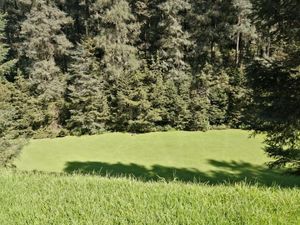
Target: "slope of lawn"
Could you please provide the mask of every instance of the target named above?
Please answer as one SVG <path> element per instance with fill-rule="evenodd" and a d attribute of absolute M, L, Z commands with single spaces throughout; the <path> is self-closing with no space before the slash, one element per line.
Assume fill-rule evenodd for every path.
<path fill-rule="evenodd" d="M 0 170 L 0 225 L 22 225 L 26 224 L 35 225 L 47 224 L 58 225 L 66 224 L 87 225 L 99 224 L 103 225 L 126 224 L 130 225 L 153 224 L 207 225 L 214 224 L 230 225 L 235 224 L 272 224 L 293 225 L 300 224 L 300 192 L 298 188 L 283 188 L 250 186 L 245 184 L 223 185 L 211 186 L 203 184 L 186 184 L 179 182 L 141 182 L 130 179 L 120 178 L 102 178 L 95 176 L 63 175 L 32 173 L 23 173 L 4 170 Z"/>
<path fill-rule="evenodd" d="M 58 139 L 33 140 L 23 149 L 22 153 L 15 162 L 16 167 L 20 170 L 32 171 L 59 172 L 90 174 L 105 176 L 118 177 L 122 175 L 134 177 L 144 181 L 155 180 L 176 180 L 186 182 L 205 182 L 211 184 L 218 184 L 244 181 L 268 186 L 275 184 L 286 187 L 300 186 L 300 178 L 291 176 L 282 175 L 280 171 L 271 171 L 265 166 L 265 162 L 269 161 L 262 149 L 263 137 L 249 138 L 250 132 L 238 130 L 220 130 L 205 132 L 177 132 L 155 133 L 137 135 L 117 133 L 111 133 L 93 136 L 75 137 L 69 137 Z"/>

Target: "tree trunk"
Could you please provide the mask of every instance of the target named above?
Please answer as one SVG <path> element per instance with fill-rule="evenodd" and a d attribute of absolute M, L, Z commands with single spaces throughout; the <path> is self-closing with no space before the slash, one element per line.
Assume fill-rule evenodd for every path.
<path fill-rule="evenodd" d="M 239 65 L 240 61 L 240 34 L 241 36 L 240 32 L 238 32 L 236 42 L 236 65 Z"/>
<path fill-rule="evenodd" d="M 268 37 L 267 50 L 267 56 L 270 57 L 271 55 L 270 51 L 271 47 L 271 39 L 272 38 Z"/>
<path fill-rule="evenodd" d="M 215 43 L 213 40 L 211 43 L 211 62 L 212 64 L 215 60 Z"/>
<path fill-rule="evenodd" d="M 240 46 L 241 36 L 241 32 L 239 31 L 237 32 L 236 45 L 236 65 L 239 65 L 240 61 Z M 238 19 L 238 26 L 240 26 L 241 22 L 241 17 L 239 14 Z"/>

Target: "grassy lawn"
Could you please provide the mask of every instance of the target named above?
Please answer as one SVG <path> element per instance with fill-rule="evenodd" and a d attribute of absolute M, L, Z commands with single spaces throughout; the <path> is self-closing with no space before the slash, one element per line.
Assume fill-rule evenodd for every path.
<path fill-rule="evenodd" d="M 268 186 L 275 184 L 286 187 L 300 186 L 300 178 L 291 176 L 282 175 L 280 171 L 270 171 L 265 165 L 268 159 L 262 150 L 263 137 L 249 138 L 249 132 L 238 130 L 221 130 L 223 131 L 195 132 L 173 132 L 136 135 L 117 133 L 80 137 L 70 137 L 59 139 L 32 140 L 25 148 L 20 156 L 15 162 L 18 169 L 29 171 L 35 170 L 39 171 L 77 173 L 116 177 L 123 176 L 132 176 L 144 181 L 155 180 L 164 180 L 169 181 L 176 180 L 186 182 L 203 182 L 211 184 L 219 184 L 245 181 L 249 183 L 257 183 L 261 185 Z"/>
<path fill-rule="evenodd" d="M 249 138 L 249 132 L 238 130 L 228 130 L 224 131 L 155 133 L 135 135 L 116 133 L 85 137 L 70 137 L 59 139 L 32 140 L 24 149 L 16 162 L 17 170 L 0 170 L 0 225 L 47 224 L 59 225 L 64 224 L 88 225 L 101 224 L 105 225 L 158 224 L 204 225 L 217 224 L 227 225 L 236 224 L 300 224 L 300 178 L 284 174 L 280 171 L 269 170 L 265 165 L 268 159 L 262 150 L 263 137 Z"/>
<path fill-rule="evenodd" d="M 265 187 L 251 186 L 243 184 L 210 186 L 202 184 L 185 184 L 177 182 L 166 183 L 162 182 L 141 182 L 123 178 L 121 179 L 113 178 L 109 179 L 92 176 L 73 176 L 33 173 L 23 173 L 4 170 L 0 172 L 0 225 L 31 225 L 50 224 L 54 225 L 71 224 L 81 225 L 134 224 L 138 225 L 145 224 L 179 224 L 183 225 L 238 224 L 270 224 L 295 225 L 300 224 L 300 189 L 284 189 Z"/>

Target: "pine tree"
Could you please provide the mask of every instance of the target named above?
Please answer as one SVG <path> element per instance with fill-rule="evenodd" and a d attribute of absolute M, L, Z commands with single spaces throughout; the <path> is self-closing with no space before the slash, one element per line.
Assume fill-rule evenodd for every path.
<path fill-rule="evenodd" d="M 236 44 L 236 65 L 240 65 L 241 61 L 243 58 L 242 44 L 246 45 L 246 47 L 248 46 L 251 41 L 257 38 L 256 29 L 251 20 L 252 6 L 251 2 L 248 0 L 234 0 L 233 3 L 235 10 L 236 8 L 237 16 L 237 24 L 233 26 L 232 31 L 234 35 Z"/>
<path fill-rule="evenodd" d="M 68 55 L 68 50 L 73 46 L 70 42 L 66 37 L 62 30 L 64 26 L 68 25 L 72 22 L 71 18 L 67 17 L 65 13 L 57 8 L 55 4 L 48 1 L 43 0 L 39 0 L 34 2 L 29 13 L 27 15 L 27 19 L 22 23 L 21 32 L 21 37 L 23 38 L 22 47 L 20 52 L 22 56 L 26 59 L 26 63 L 30 63 L 30 66 L 34 66 L 34 63 L 45 60 L 52 60 L 61 61 L 57 64 L 62 70 L 66 66 L 64 58 Z"/>
<path fill-rule="evenodd" d="M 166 89 L 165 94 L 167 100 L 165 104 L 165 108 L 167 109 L 167 115 L 166 117 L 168 122 L 167 122 L 170 127 L 180 130 L 184 130 L 188 129 L 188 125 L 190 121 L 191 117 L 191 115 L 188 106 L 189 108 L 189 100 L 191 100 L 187 97 L 190 96 L 186 93 L 188 90 L 188 85 L 190 85 L 190 82 L 185 82 L 181 85 L 180 90 L 173 80 L 167 80 L 166 79 L 165 84 Z M 182 90 L 182 95 L 181 93 Z"/>
<path fill-rule="evenodd" d="M 139 50 L 139 56 L 145 58 L 143 59 L 149 60 L 151 56 L 150 53 L 152 33 L 151 30 L 151 24 L 153 13 L 151 7 L 150 8 L 151 1 L 147 0 L 141 0 L 135 1 L 135 0 L 131 2 L 132 7 L 132 11 L 136 18 L 136 19 L 140 25 L 140 32 L 139 37 L 137 41 L 137 45 Z"/>
<path fill-rule="evenodd" d="M 190 35 L 184 30 L 183 25 L 183 16 L 180 14 L 190 9 L 190 5 L 185 0 L 179 0 L 173 1 L 170 0 L 163 3 L 159 6 L 163 13 L 162 18 L 160 25 L 162 31 L 159 43 L 160 49 L 159 47 L 158 53 L 162 66 L 163 71 L 167 72 L 172 79 L 177 80 L 185 79 L 184 78 L 190 70 L 190 69 L 185 57 L 187 50 L 192 44 L 189 38 Z"/>
<path fill-rule="evenodd" d="M 5 165 L 9 162 L 12 156 L 16 153 L 15 150 L 13 140 L 15 139 L 12 134 L 13 122 L 13 109 L 11 105 L 9 104 L 10 96 L 10 92 L 11 92 L 9 83 L 4 80 L 0 78 L 0 166 Z"/>
<path fill-rule="evenodd" d="M 54 2 L 56 2 L 58 7 L 66 12 L 73 19 L 73 23 L 69 26 L 64 29 L 65 33 L 70 41 L 72 41 L 72 43 L 81 43 L 81 40 L 82 42 L 84 38 L 91 36 L 90 35 L 93 31 L 94 27 L 90 25 L 91 13 L 91 8 L 93 0 L 58 0 Z"/>
<path fill-rule="evenodd" d="M 22 66 L 30 84 L 31 95 L 37 99 L 39 109 L 44 112 L 44 120 L 38 128 L 42 133 L 54 132 L 52 133 L 57 136 L 60 129 L 59 120 L 60 112 L 63 105 L 63 95 L 65 88 L 65 75 L 63 71 L 67 69 L 67 61 L 66 61 L 69 49 L 73 46 L 68 40 L 62 30 L 63 27 L 71 23 L 71 19 L 66 16 L 66 14 L 58 9 L 53 2 L 39 0 L 34 3 L 26 19 L 22 24 L 21 34 L 23 39 L 22 46 L 20 50 L 21 57 L 19 62 Z"/>
<path fill-rule="evenodd" d="M 99 50 L 99 55 L 104 71 L 110 79 L 114 79 L 124 73 L 134 71 L 139 68 L 139 62 L 137 58 L 137 49 L 134 45 L 138 37 L 140 27 L 131 11 L 129 4 L 125 0 L 115 1 L 98 0 L 92 5 L 93 18 L 92 16 L 94 26 L 96 27 L 95 31 L 97 34 L 95 37 L 96 45 Z"/>
<path fill-rule="evenodd" d="M 189 25 L 192 32 L 192 37 L 195 42 L 195 47 L 193 52 L 193 56 L 192 65 L 195 71 L 199 72 L 206 63 L 209 63 L 216 66 L 220 66 L 224 61 L 227 55 L 223 51 L 228 49 L 228 45 L 231 41 L 229 37 L 232 20 L 232 16 L 231 15 L 233 11 L 231 1 L 213 0 L 204 1 L 192 0 L 192 9 L 193 9 L 189 15 Z"/>
<path fill-rule="evenodd" d="M 191 69 L 186 59 L 187 51 L 192 45 L 189 33 L 183 28 L 184 19 L 184 15 L 190 8 L 188 1 L 179 0 L 174 1 L 167 1 L 159 5 L 159 7 L 162 12 L 162 18 L 159 25 L 161 30 L 160 37 L 158 44 L 159 47 L 158 54 L 160 65 L 163 73 L 165 73 L 165 77 L 167 88 L 167 95 L 170 99 L 169 108 L 169 113 L 170 125 L 179 129 L 186 129 L 190 117 L 190 113 L 188 107 L 190 98 L 189 93 L 191 81 Z"/>
<path fill-rule="evenodd" d="M 195 92 L 203 93 L 204 88 L 209 93 L 208 97 L 210 106 L 207 112 L 210 116 L 209 123 L 213 126 L 223 124 L 225 125 L 230 124 L 234 126 L 240 125 L 241 121 L 241 106 L 240 102 L 243 98 L 244 91 L 243 72 L 244 65 L 242 63 L 249 61 L 252 56 L 252 49 L 253 45 L 250 41 L 255 38 L 254 26 L 250 25 L 250 19 L 251 5 L 247 0 L 225 1 L 220 1 L 192 1 L 193 10 L 190 14 L 188 19 L 190 27 L 193 31 L 191 36 L 195 43 L 195 49 L 191 58 L 191 63 L 194 76 L 194 83 L 199 83 L 199 79 L 206 76 L 210 84 L 201 88 L 198 84 L 199 91 L 193 90 Z M 201 101 L 207 102 L 205 99 Z"/>
<path fill-rule="evenodd" d="M 205 93 L 200 92 L 202 88 L 196 87 L 191 93 L 191 100 L 190 105 L 191 117 L 190 121 L 188 125 L 188 129 L 194 131 L 207 131 L 210 127 L 210 123 L 208 115 L 209 104 L 209 100 L 205 94 Z M 195 82 L 195 86 L 202 82 Z"/>
<path fill-rule="evenodd" d="M 2 14 L 0 14 L 0 79 L 4 79 L 4 75 L 15 65 L 16 61 L 17 60 L 12 60 L 6 61 L 9 50 L 8 46 L 5 42 L 4 44 L 5 36 L 4 31 L 7 25 L 7 22 L 4 15 Z"/>
<path fill-rule="evenodd" d="M 138 50 L 135 44 L 139 36 L 140 26 L 136 21 L 135 17 L 132 13 L 129 4 L 125 0 L 115 1 L 111 1 L 97 0 L 92 6 L 92 23 L 97 34 L 94 38 L 95 45 L 97 50 L 97 56 L 100 63 L 100 69 L 106 85 L 106 96 L 108 96 L 108 103 L 111 110 L 110 129 L 115 130 L 118 125 L 115 121 L 119 119 L 116 115 L 118 115 L 118 105 L 121 105 L 120 100 L 118 97 L 118 93 L 127 91 L 118 89 L 126 86 L 121 82 L 126 82 L 132 74 L 140 68 L 140 61 L 138 58 Z M 130 114 L 130 112 L 123 112 L 126 113 Z M 128 119 L 131 116 L 127 115 Z"/>
<path fill-rule="evenodd" d="M 99 60 L 95 57 L 96 52 L 92 39 L 88 39 L 78 46 L 78 50 L 74 56 L 74 62 L 72 65 L 70 72 L 70 76 L 68 80 L 67 99 L 67 109 L 69 112 L 69 118 L 66 122 L 68 127 L 72 134 L 80 135 L 91 134 L 96 134 L 105 130 L 107 121 L 110 113 L 108 106 L 106 93 L 104 87 L 103 75 L 100 69 Z"/>
<path fill-rule="evenodd" d="M 198 127 L 202 130 L 207 130 L 211 126 L 217 126 L 221 125 L 225 123 L 228 104 L 228 93 L 229 82 L 228 75 L 223 71 L 219 71 L 219 68 L 213 68 L 212 64 L 207 63 L 202 69 L 200 73 L 196 74 L 193 80 L 191 103 L 192 113 L 193 113 L 192 128 Z"/>
<path fill-rule="evenodd" d="M 157 66 L 155 62 L 152 62 L 149 68 L 145 70 L 147 81 L 146 83 L 149 88 L 149 91 L 148 98 L 151 104 L 151 108 L 148 111 L 148 118 L 151 118 L 151 120 L 154 124 L 153 123 L 154 127 L 151 129 L 153 130 L 166 130 L 170 129 L 170 126 L 168 116 L 168 112 L 167 105 L 169 100 L 166 95 L 167 91 L 167 87 L 166 87 L 164 79 L 164 75 L 160 68 Z"/>
<path fill-rule="evenodd" d="M 133 132 L 144 132 L 151 131 L 153 128 L 152 120 L 148 116 L 150 112 L 151 108 L 151 102 L 148 100 L 149 96 L 149 90 L 147 85 L 145 81 L 146 77 L 146 73 L 139 71 L 137 71 L 131 74 L 122 75 L 117 79 L 118 89 L 116 97 L 117 108 L 116 106 L 115 116 L 116 120 L 115 121 L 116 125 L 119 127 L 118 130 Z"/>
<path fill-rule="evenodd" d="M 7 54 L 7 59 L 11 60 L 15 60 L 18 59 L 19 55 L 18 50 L 20 49 L 21 37 L 20 33 L 21 27 L 21 23 L 26 19 L 25 15 L 29 12 L 30 8 L 30 1 L 18 0 L 20 1 L 7 0 L 5 1 L 1 1 L 3 2 L 2 7 L 0 11 L 5 13 L 5 17 L 7 21 L 7 23 L 5 29 L 6 44 L 8 45 L 9 49 L 8 56 Z M 11 74 L 9 74 L 13 77 L 17 73 L 15 72 Z"/>
<path fill-rule="evenodd" d="M 244 65 L 240 65 L 237 69 L 236 67 L 226 69 L 226 73 L 229 74 L 229 83 L 227 88 L 228 90 L 228 108 L 226 116 L 226 124 L 233 128 L 241 128 L 242 125 L 243 127 L 245 117 L 244 116 L 244 111 L 248 101 L 247 94 L 248 91 L 246 85 L 246 80 L 245 67 Z"/>
<path fill-rule="evenodd" d="M 207 73 L 210 78 L 209 97 L 210 103 L 210 107 L 208 111 L 209 117 L 210 125 L 216 126 L 225 125 L 226 123 L 226 116 L 228 109 L 228 100 L 229 82 L 229 78 L 225 71 L 222 70 L 220 71 L 216 69 L 210 70 L 209 66 L 207 69 L 208 69 Z"/>
<path fill-rule="evenodd" d="M 275 160 L 269 164 L 272 167 L 286 167 L 294 169 L 298 174 L 300 171 L 300 128 L 299 124 L 300 112 L 300 94 L 299 90 L 300 80 L 300 50 L 299 21 L 299 9 L 300 5 L 298 1 L 292 1 L 288 0 L 280 1 L 263 1 L 254 1 L 254 11 L 257 19 L 256 23 L 260 22 L 260 27 L 266 29 L 273 27 L 272 34 L 275 46 L 284 46 L 275 54 L 270 54 L 255 60 L 247 69 L 247 73 L 250 101 L 248 110 L 249 127 L 258 132 L 263 132 L 267 134 L 265 152 Z"/>
<path fill-rule="evenodd" d="M 7 127 L 7 121 L 9 124 L 10 120 L 6 118 L 8 113 L 9 113 L 10 109 L 9 101 L 10 91 L 8 86 L 9 86 L 8 82 L 6 80 L 5 75 L 8 71 L 10 69 L 11 63 L 12 62 L 5 62 L 8 50 L 7 46 L 4 42 L 4 30 L 6 26 L 6 21 L 3 14 L 0 14 L 0 140 L 4 138 L 5 135 L 8 128 Z"/>
<path fill-rule="evenodd" d="M 4 31 L 6 26 L 6 22 L 4 15 L 0 13 L 0 166 L 4 165 L 6 166 L 11 163 L 12 159 L 20 150 L 21 143 L 18 139 L 17 141 L 18 135 L 15 130 L 16 126 L 15 115 L 15 109 L 12 103 L 12 94 L 17 91 L 12 84 L 7 81 L 6 76 L 10 71 L 15 64 L 15 60 L 7 61 L 7 54 L 9 50 L 6 43 L 5 44 Z"/>
<path fill-rule="evenodd" d="M 191 118 L 189 126 L 190 131 L 191 130 L 202 130 L 204 131 L 209 129 L 210 127 L 210 123 L 209 116 L 208 112 L 210 107 L 209 94 L 208 92 L 210 83 L 210 78 L 208 74 L 207 75 L 207 71 L 203 70 L 201 73 L 197 74 L 193 77 L 193 80 L 191 88 L 191 102 L 190 104 Z"/>

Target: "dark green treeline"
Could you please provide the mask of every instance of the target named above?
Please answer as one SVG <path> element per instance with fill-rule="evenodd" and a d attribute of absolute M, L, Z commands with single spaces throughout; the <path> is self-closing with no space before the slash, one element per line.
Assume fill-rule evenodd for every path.
<path fill-rule="evenodd" d="M 22 135 L 38 138 L 71 135 L 95 134 L 104 131 L 146 132 L 172 129 L 187 130 L 205 130 L 218 126 L 235 127 L 244 126 L 245 119 L 243 109 L 248 100 L 245 84 L 245 69 L 255 57 L 270 56 L 281 53 L 280 45 L 273 45 L 275 38 L 272 34 L 272 26 L 267 29 L 255 20 L 255 8 L 250 0 L 137 0 L 18 0 L 6 0 L 0 5 L 5 16 L 0 18 L 6 25 L 2 30 L 2 45 L 9 53 L 3 53 L 0 61 L 10 64 L 1 73 L 1 89 L 7 105 L 2 107 L 12 119 L 13 125 L 4 125 Z"/>

